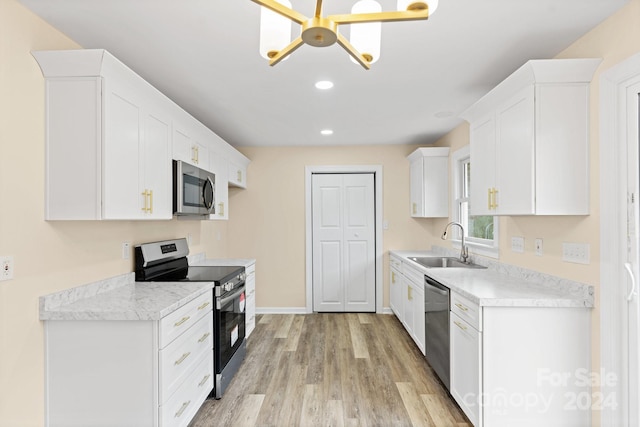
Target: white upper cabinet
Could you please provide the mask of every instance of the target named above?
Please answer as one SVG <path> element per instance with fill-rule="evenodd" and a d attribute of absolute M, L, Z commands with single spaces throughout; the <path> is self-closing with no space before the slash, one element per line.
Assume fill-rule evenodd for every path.
<path fill-rule="evenodd" d="M 102 220 L 171 219 L 173 215 L 172 157 L 215 173 L 220 177 L 216 187 L 222 207 L 218 219 L 227 219 L 227 175 L 231 170 L 238 179 L 237 185 L 246 188 L 246 170 L 249 160 L 106 51 L 100 49 L 33 52 L 45 78 L 46 106 L 46 187 L 45 220 Z M 226 153 L 221 158 L 210 153 Z M 224 162 L 233 159 L 233 166 Z"/>
<path fill-rule="evenodd" d="M 228 178 L 228 163 L 226 151 L 223 150 L 221 145 L 217 145 L 217 149 L 211 150 L 209 154 L 211 170 L 215 176 L 215 192 L 216 196 L 215 213 L 210 215 L 210 219 L 225 220 L 229 218 L 228 203 L 228 187 L 229 183 Z"/>
<path fill-rule="evenodd" d="M 589 215 L 589 83 L 601 59 L 530 60 L 461 115 L 470 123 L 470 146 L 473 181 L 471 192 L 470 208 L 473 215 Z"/>
<path fill-rule="evenodd" d="M 104 50 L 61 51 L 33 52 L 46 78 L 46 220 L 138 219 L 168 219 L 172 217 L 170 146 L 170 113 L 157 102 L 163 96 Z"/>
<path fill-rule="evenodd" d="M 449 217 L 449 173 L 448 169 L 449 161 L 449 147 L 423 147 L 414 151 L 408 158 L 410 162 L 410 179 L 411 217 Z"/>
<path fill-rule="evenodd" d="M 208 142 L 209 137 L 208 133 L 213 134 L 196 120 L 181 110 L 173 121 L 173 140 L 172 153 L 173 159 L 182 161 L 197 167 L 208 171 L 212 171 L 210 162 L 209 153 L 212 148 Z"/>
<path fill-rule="evenodd" d="M 247 168 L 249 163 L 248 159 L 239 153 L 230 157 L 228 164 L 228 177 L 229 185 L 234 187 L 245 188 L 247 187 Z"/>

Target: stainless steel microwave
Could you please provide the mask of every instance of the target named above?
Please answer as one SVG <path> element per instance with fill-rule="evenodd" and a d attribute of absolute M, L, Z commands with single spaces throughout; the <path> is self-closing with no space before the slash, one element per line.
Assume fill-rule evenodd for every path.
<path fill-rule="evenodd" d="M 215 213 L 215 174 L 178 160 L 173 160 L 173 210 L 175 215 L 182 216 L 193 215 L 202 216 Z"/>

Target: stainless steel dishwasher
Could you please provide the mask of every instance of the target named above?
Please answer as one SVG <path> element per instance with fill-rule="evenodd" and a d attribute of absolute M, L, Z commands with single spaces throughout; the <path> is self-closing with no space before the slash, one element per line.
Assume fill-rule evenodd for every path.
<path fill-rule="evenodd" d="M 448 390 L 450 389 L 449 328 L 450 292 L 448 288 L 440 283 L 425 275 L 425 287 L 424 291 L 425 299 L 425 351 L 427 360 L 435 372 Z"/>

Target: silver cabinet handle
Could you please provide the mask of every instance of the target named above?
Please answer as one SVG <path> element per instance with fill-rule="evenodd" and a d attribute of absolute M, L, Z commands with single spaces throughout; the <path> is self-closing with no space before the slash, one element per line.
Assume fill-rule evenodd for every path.
<path fill-rule="evenodd" d="M 454 321 L 454 324 L 463 330 L 467 330 L 467 327 L 457 321 Z"/>
<path fill-rule="evenodd" d="M 174 365 L 178 365 L 182 363 L 190 354 L 190 352 L 186 352 L 188 353 L 184 353 L 179 359 L 174 362 Z"/>
<path fill-rule="evenodd" d="M 186 322 L 190 319 L 190 316 L 185 316 L 179 321 L 175 323 L 174 324 L 175 327 L 179 327 L 180 326 Z"/>
<path fill-rule="evenodd" d="M 467 310 L 468 312 L 468 308 L 459 303 L 455 303 L 456 306 L 462 310 L 466 312 Z"/>
<path fill-rule="evenodd" d="M 180 409 L 176 412 L 174 416 L 175 418 L 179 418 L 190 404 L 191 402 L 192 401 L 188 401 L 183 403 Z"/>
<path fill-rule="evenodd" d="M 210 333 L 208 332 L 204 334 L 198 341 L 198 343 L 201 343 L 205 341 L 210 335 Z"/>
<path fill-rule="evenodd" d="M 206 385 L 206 383 L 211 376 L 210 374 L 207 374 L 201 381 L 198 385 L 200 387 L 202 387 L 205 383 Z"/>

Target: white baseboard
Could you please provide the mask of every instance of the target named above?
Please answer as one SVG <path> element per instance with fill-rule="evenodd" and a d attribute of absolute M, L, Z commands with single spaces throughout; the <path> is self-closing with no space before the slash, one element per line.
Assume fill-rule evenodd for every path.
<path fill-rule="evenodd" d="M 308 314 L 305 307 L 256 307 L 256 314 Z M 381 314 L 394 314 L 390 307 L 384 307 Z"/>
<path fill-rule="evenodd" d="M 307 314 L 306 307 L 256 307 L 256 314 Z"/>

